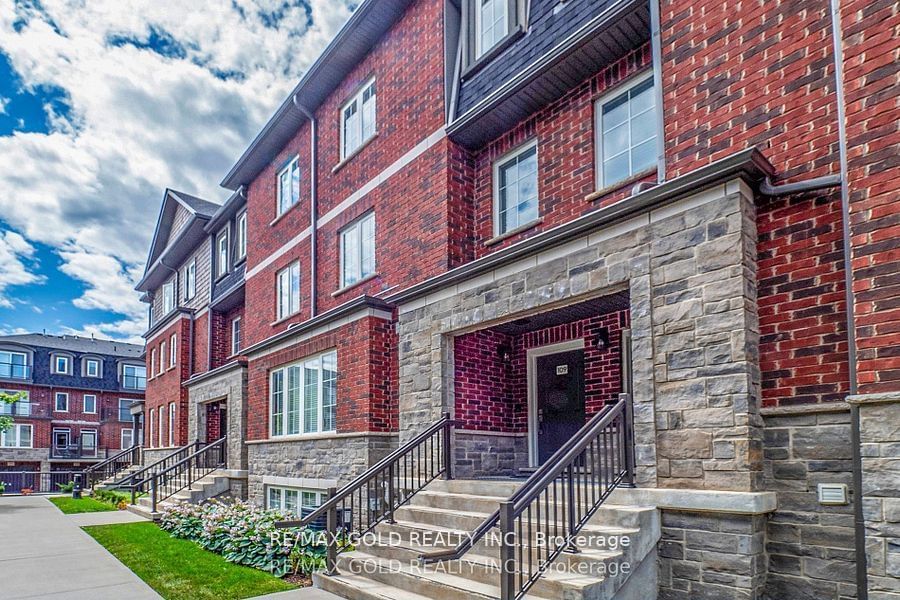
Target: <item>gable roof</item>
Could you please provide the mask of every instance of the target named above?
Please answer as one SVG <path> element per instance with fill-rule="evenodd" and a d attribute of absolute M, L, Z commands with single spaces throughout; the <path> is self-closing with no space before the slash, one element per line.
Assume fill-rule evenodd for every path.
<path fill-rule="evenodd" d="M 0 336 L 0 343 L 14 343 L 32 347 L 36 347 L 90 354 L 95 354 L 138 359 L 143 355 L 144 347 L 140 345 L 116 341 L 70 335 L 61 336 L 32 333 Z"/>

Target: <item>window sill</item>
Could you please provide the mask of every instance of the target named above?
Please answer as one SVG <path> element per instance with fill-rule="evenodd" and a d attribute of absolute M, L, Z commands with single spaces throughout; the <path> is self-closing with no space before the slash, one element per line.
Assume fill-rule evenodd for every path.
<path fill-rule="evenodd" d="M 354 289 L 378 277 L 380 275 L 376 272 L 365 277 L 353 283 L 343 287 L 331 293 L 331 297 L 336 297 L 341 295 Z"/>
<path fill-rule="evenodd" d="M 484 242 L 483 246 L 491 246 L 499 243 L 507 239 L 515 236 L 533 228 L 541 224 L 543 220 L 542 216 L 516 228 L 502 234 L 496 236 Z"/>
<path fill-rule="evenodd" d="M 278 223 L 289 214 L 293 212 L 295 208 L 299 207 L 302 203 L 298 197 L 298 201 L 293 204 L 286 210 L 282 213 L 276 216 L 269 224 L 270 227 L 274 226 Z M 276 200 L 277 203 L 277 197 Z"/>
<path fill-rule="evenodd" d="M 362 431 L 364 432 L 349 432 L 341 433 L 332 431 L 318 433 L 271 436 L 266 439 L 245 441 L 245 444 L 250 445 L 297 442 L 323 440 L 341 439 L 363 437 L 395 437 L 399 434 L 395 432 Z"/>
<path fill-rule="evenodd" d="M 349 162 L 358 155 L 379 136 L 379 132 L 377 131 L 364 141 L 355 149 L 334 166 L 331 171 L 332 175 L 336 173 L 341 169 Z"/>
<path fill-rule="evenodd" d="M 585 201 L 590 202 L 594 202 L 612 193 L 634 184 L 647 177 L 657 172 L 656 167 L 651 167 L 620 181 L 604 187 L 592 193 L 585 197 Z"/>
<path fill-rule="evenodd" d="M 483 55 L 476 59 L 461 72 L 460 80 L 464 81 L 473 76 L 484 67 L 491 62 L 511 45 L 525 35 L 525 28 L 521 25 L 519 25 L 508 34 Z"/>
<path fill-rule="evenodd" d="M 270 326 L 277 326 L 282 324 L 300 315 L 301 311 L 297 309 L 297 311 L 270 323 Z"/>

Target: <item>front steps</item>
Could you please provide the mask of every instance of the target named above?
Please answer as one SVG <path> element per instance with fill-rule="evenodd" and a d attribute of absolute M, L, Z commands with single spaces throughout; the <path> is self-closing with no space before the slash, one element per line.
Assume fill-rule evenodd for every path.
<path fill-rule="evenodd" d="M 460 560 L 425 566 L 418 565 L 417 559 L 422 551 L 453 547 L 472 531 L 521 485 L 521 481 L 485 480 L 434 481 L 395 513 L 396 524 L 382 523 L 377 526 L 373 535 L 367 536 L 356 550 L 339 555 L 337 576 L 314 575 L 315 585 L 348 600 L 485 600 L 499 597 L 499 546 L 496 539 L 484 539 Z M 586 543 L 577 554 L 563 553 L 529 591 L 528 598 L 554 600 L 638 600 L 647 589 L 656 590 L 656 544 L 660 536 L 659 516 L 655 508 L 604 504 L 580 533 Z M 628 546 L 612 547 L 607 541 L 627 536 Z"/>
<path fill-rule="evenodd" d="M 197 481 L 187 488 L 158 503 L 156 513 L 151 510 L 151 499 L 148 494 L 137 499 L 137 504 L 129 505 L 128 510 L 149 519 L 157 520 L 161 515 L 161 509 L 179 502 L 184 502 L 194 504 L 200 504 L 210 499 L 226 493 L 230 490 L 230 478 L 219 471 L 214 471 Z"/>

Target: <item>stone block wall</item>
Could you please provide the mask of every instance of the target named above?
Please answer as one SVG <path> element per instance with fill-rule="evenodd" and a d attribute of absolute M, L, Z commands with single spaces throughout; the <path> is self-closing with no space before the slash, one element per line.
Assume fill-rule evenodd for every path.
<path fill-rule="evenodd" d="M 247 451 L 245 443 L 247 428 L 247 367 L 241 364 L 236 365 L 215 376 L 200 381 L 188 387 L 189 406 L 189 439 L 194 440 L 206 440 L 207 403 L 214 401 L 225 401 L 227 408 L 227 432 L 220 432 L 227 435 L 227 468 L 232 469 L 245 470 L 247 466 Z"/>
<path fill-rule="evenodd" d="M 466 431 L 456 431 L 453 437 L 453 474 L 455 478 L 474 478 L 488 476 L 514 476 L 520 473 L 520 469 L 528 467 L 529 463 L 527 438 L 525 434 L 515 433 L 498 433 Z"/>
<path fill-rule="evenodd" d="M 823 505 L 818 502 L 817 487 L 819 483 L 844 483 L 852 490 L 852 450 L 849 406 L 843 402 L 830 405 L 817 405 L 764 409 L 765 490 L 777 492 L 777 509 L 771 514 L 767 527 L 768 578 L 765 589 L 767 598 L 774 600 L 784 598 L 800 600 L 838 600 L 856 597 L 853 504 L 839 505 Z"/>

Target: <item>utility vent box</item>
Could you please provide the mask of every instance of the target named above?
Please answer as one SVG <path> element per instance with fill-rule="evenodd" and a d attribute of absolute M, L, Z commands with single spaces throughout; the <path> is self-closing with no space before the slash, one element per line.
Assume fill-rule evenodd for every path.
<path fill-rule="evenodd" d="M 846 484 L 832 483 L 820 483 L 818 486 L 818 500 L 820 504 L 827 505 L 845 505 L 849 503 L 848 496 L 848 488 Z"/>

